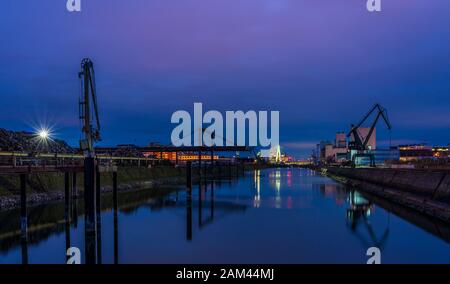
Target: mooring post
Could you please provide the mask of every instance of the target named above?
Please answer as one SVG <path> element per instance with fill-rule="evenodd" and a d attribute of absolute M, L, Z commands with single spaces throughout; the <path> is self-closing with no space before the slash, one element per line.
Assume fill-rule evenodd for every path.
<path fill-rule="evenodd" d="M 95 159 L 91 157 L 86 157 L 84 167 L 84 190 L 86 218 L 86 229 L 91 232 L 95 232 L 95 216 L 96 212 L 95 207 L 96 203 L 95 202 Z"/>
<path fill-rule="evenodd" d="M 20 197 L 21 205 L 20 209 L 21 215 L 21 236 L 22 240 L 26 242 L 27 240 L 27 224 L 28 226 L 27 219 L 27 194 L 26 190 L 27 174 L 20 174 Z"/>
<path fill-rule="evenodd" d="M 96 187 L 95 198 L 96 202 L 96 206 L 97 222 L 97 223 L 101 222 L 99 218 L 101 213 L 101 183 L 100 168 L 98 165 L 96 168 L 96 183 L 95 181 Z"/>
<path fill-rule="evenodd" d="M 77 191 L 77 173 L 74 171 L 72 174 L 72 199 L 75 200 L 77 199 L 78 192 Z"/>
<path fill-rule="evenodd" d="M 119 255 L 118 248 L 119 250 L 118 232 L 118 214 L 116 209 L 114 212 L 114 264 L 118 264 L 119 262 Z"/>
<path fill-rule="evenodd" d="M 210 170 L 211 174 L 211 178 L 215 177 L 214 176 L 214 153 L 215 152 L 211 151 L 211 155 L 210 159 L 211 163 Z"/>
<path fill-rule="evenodd" d="M 113 207 L 116 212 L 118 208 L 118 196 L 117 179 L 117 171 L 113 171 L 112 176 L 113 174 Z"/>
<path fill-rule="evenodd" d="M 27 219 L 27 201 L 26 190 L 27 174 L 20 174 L 20 199 L 21 227 L 21 248 L 22 264 L 28 264 L 28 235 L 27 228 L 28 224 Z"/>
<path fill-rule="evenodd" d="M 186 187 L 187 185 L 186 202 L 186 208 L 187 212 L 186 217 L 187 215 L 186 226 L 186 239 L 189 241 L 193 240 L 192 239 L 192 163 L 193 162 L 189 161 L 186 164 L 186 176 L 187 182 Z"/>
<path fill-rule="evenodd" d="M 212 180 L 211 183 L 211 202 L 210 200 L 211 204 L 211 214 L 210 216 L 212 220 L 214 217 L 214 180 Z"/>
<path fill-rule="evenodd" d="M 101 174 L 100 167 L 98 164 L 96 167 L 96 200 L 96 223 L 97 229 L 96 227 L 97 247 L 97 264 L 101 264 L 102 263 L 101 236 Z"/>
<path fill-rule="evenodd" d="M 73 171 L 72 174 L 72 181 L 71 196 L 72 194 L 71 201 L 71 213 L 72 215 L 71 219 L 76 227 L 77 227 L 78 221 L 77 202 L 77 194 L 78 196 L 77 187 L 77 172 Z"/>
<path fill-rule="evenodd" d="M 202 181 L 200 180 L 198 187 L 198 224 L 200 228 L 202 225 Z"/>
<path fill-rule="evenodd" d="M 92 157 L 86 157 L 84 160 L 84 190 L 85 212 L 85 258 L 87 264 L 95 264 L 96 258 L 95 242 L 96 226 L 96 213 L 95 206 L 96 208 L 95 193 L 96 193 L 95 186 L 95 159 Z"/>
<path fill-rule="evenodd" d="M 117 177 L 117 171 L 113 171 L 112 175 L 113 179 L 113 199 L 114 229 L 114 264 L 118 264 L 118 198 Z"/>
<path fill-rule="evenodd" d="M 198 167 L 200 180 L 201 180 L 202 172 L 201 174 L 202 168 L 202 162 L 201 151 L 199 151 L 198 156 Z"/>
<path fill-rule="evenodd" d="M 28 264 L 28 243 L 26 239 L 22 239 L 21 242 L 21 250 L 22 264 Z"/>
<path fill-rule="evenodd" d="M 189 161 L 186 164 L 186 182 L 187 190 L 190 191 L 191 191 L 192 187 L 192 163 L 193 162 Z"/>
<path fill-rule="evenodd" d="M 70 180 L 70 173 L 66 171 L 65 173 L 64 171 L 64 179 L 65 189 L 64 194 L 65 202 L 65 206 L 64 210 L 65 214 L 65 220 L 66 222 L 70 222 Z"/>
<path fill-rule="evenodd" d="M 66 252 L 71 246 L 70 229 L 70 221 L 69 223 L 68 218 L 66 218 L 65 221 L 65 234 Z M 66 261 L 68 261 L 70 257 L 66 253 Z"/>

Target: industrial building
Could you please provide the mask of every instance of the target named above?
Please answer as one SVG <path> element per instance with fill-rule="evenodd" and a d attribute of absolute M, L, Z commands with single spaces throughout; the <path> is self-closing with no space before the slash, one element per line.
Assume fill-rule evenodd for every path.
<path fill-rule="evenodd" d="M 450 146 L 432 146 L 422 143 L 423 144 L 399 145 L 400 155 L 400 161 L 406 162 L 427 159 L 445 159 L 450 158 Z"/>
<path fill-rule="evenodd" d="M 335 138 L 334 143 L 327 141 L 323 141 L 317 144 L 316 155 L 316 163 L 327 164 L 345 164 L 349 163 L 353 166 L 374 166 L 386 164 L 389 161 L 398 161 L 400 158 L 400 153 L 398 148 L 392 147 L 385 149 L 377 149 L 376 126 L 381 117 L 390 132 L 391 125 L 387 115 L 387 110 L 378 104 L 375 104 L 357 125 L 352 124 L 350 130 L 347 134 L 344 132 L 337 132 Z M 375 119 L 370 125 L 370 127 L 362 127 L 372 115 L 375 115 Z"/>

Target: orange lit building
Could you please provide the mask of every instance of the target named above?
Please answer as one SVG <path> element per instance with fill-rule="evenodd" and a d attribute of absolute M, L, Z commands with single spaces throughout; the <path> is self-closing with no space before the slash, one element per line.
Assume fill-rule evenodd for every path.
<path fill-rule="evenodd" d="M 432 148 L 433 157 L 436 158 L 449 158 L 450 156 L 450 147 L 448 146 L 436 146 Z"/>
<path fill-rule="evenodd" d="M 179 161 L 195 161 L 199 159 L 199 155 L 197 154 L 190 153 L 170 152 L 146 152 L 144 153 L 143 153 L 145 157 L 149 157 L 158 159 L 174 161 L 174 162 L 178 160 Z M 207 161 L 211 160 L 211 155 L 203 154 L 201 156 L 202 161 L 203 160 L 207 160 Z M 218 160 L 220 156 L 216 155 L 212 155 L 214 160 Z"/>
<path fill-rule="evenodd" d="M 450 146 L 436 146 L 432 147 L 425 144 L 417 144 L 415 145 L 403 145 L 399 146 L 400 154 L 400 161 L 411 161 L 423 159 L 442 158 L 450 158 Z"/>
<path fill-rule="evenodd" d="M 414 145 L 401 145 L 399 146 L 400 156 L 400 161 L 411 161 L 429 158 L 433 158 L 433 154 L 432 147 L 425 144 L 416 144 Z"/>

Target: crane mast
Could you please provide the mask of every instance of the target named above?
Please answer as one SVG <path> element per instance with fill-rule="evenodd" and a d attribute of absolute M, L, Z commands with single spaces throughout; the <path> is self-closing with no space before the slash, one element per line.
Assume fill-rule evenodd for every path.
<path fill-rule="evenodd" d="M 376 103 L 357 125 L 351 125 L 351 128 L 346 137 L 353 137 L 353 142 L 349 143 L 349 149 L 356 151 L 356 154 L 352 156 L 351 160 L 354 166 L 356 156 L 357 157 L 361 157 L 366 156 L 370 158 L 371 166 L 375 166 L 374 155 L 369 153 L 365 153 L 366 150 L 368 150 L 368 144 L 376 126 L 381 116 L 384 121 L 389 131 L 392 127 L 387 115 L 387 110 L 380 105 L 381 104 Z M 375 119 L 372 123 L 369 129 L 368 133 L 366 137 L 361 137 L 359 130 L 362 126 L 375 111 L 377 113 Z"/>
<path fill-rule="evenodd" d="M 101 140 L 100 135 L 100 126 L 95 83 L 95 76 L 93 64 L 89 58 L 82 59 L 81 70 L 78 74 L 81 82 L 81 87 L 82 93 L 79 104 L 79 117 L 82 123 L 82 131 L 83 137 L 80 141 L 80 148 L 87 157 L 92 157 L 95 155 L 94 150 L 94 143 Z M 95 120 L 95 127 L 93 124 L 93 120 Z"/>
<path fill-rule="evenodd" d="M 377 103 L 370 110 L 357 125 L 351 125 L 351 129 L 347 135 L 347 137 L 353 136 L 354 142 L 351 147 L 356 150 L 367 150 L 367 145 L 372 135 L 376 125 L 380 117 L 382 117 L 388 129 L 391 131 L 392 127 L 387 115 L 387 110 Z M 375 119 L 372 124 L 366 137 L 361 137 L 358 130 L 374 112 L 374 111 L 378 111 Z"/>

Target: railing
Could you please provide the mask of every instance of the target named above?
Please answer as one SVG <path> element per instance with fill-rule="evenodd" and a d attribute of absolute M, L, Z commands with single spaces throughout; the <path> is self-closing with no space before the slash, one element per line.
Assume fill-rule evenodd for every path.
<path fill-rule="evenodd" d="M 0 152 L 0 167 L 22 167 L 26 166 L 37 167 L 55 167 L 78 166 L 83 166 L 84 156 L 79 154 L 63 154 L 41 153 L 31 154 L 20 152 Z M 113 164 L 118 165 L 125 165 L 142 166 L 157 165 L 163 163 L 163 160 L 153 158 L 137 157 L 122 157 L 102 155 L 97 155 L 97 159 L 101 165 L 109 165 Z"/>

